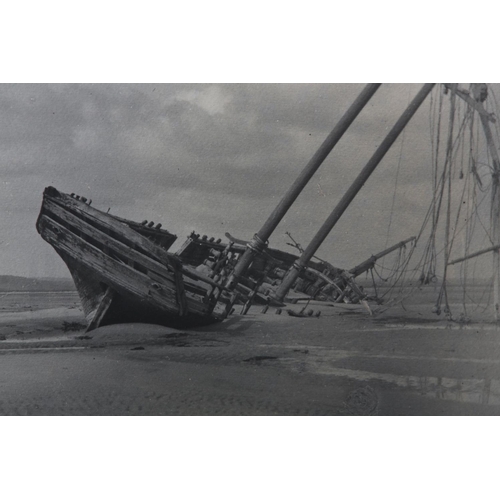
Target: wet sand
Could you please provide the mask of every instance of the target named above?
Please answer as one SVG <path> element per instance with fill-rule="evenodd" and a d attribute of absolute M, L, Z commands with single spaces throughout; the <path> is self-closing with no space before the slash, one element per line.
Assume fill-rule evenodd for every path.
<path fill-rule="evenodd" d="M 429 314 L 429 305 L 415 304 L 409 309 L 396 308 L 371 318 L 366 312 L 350 313 L 342 309 L 313 305 L 314 311 L 321 311 L 321 317 L 300 318 L 274 314 L 272 308 L 265 314 L 255 305 L 245 317 L 236 313 L 224 323 L 189 331 L 139 324 L 104 327 L 86 334 L 84 320 L 76 293 L 59 293 L 51 296 L 11 294 L 0 303 L 0 415 L 467 415 L 500 414 L 500 327 L 490 323 L 453 323 Z"/>

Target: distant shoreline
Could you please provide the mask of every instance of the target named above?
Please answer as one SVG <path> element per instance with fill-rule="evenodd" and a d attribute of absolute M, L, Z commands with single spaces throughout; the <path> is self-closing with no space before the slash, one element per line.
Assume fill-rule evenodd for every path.
<path fill-rule="evenodd" d="M 79 293 L 75 290 L 35 290 L 31 291 L 21 290 L 23 291 L 15 290 L 7 290 L 1 291 L 0 289 L 0 298 L 2 295 L 9 294 L 49 294 L 70 293 Z"/>
<path fill-rule="evenodd" d="M 2 275 L 0 278 L 0 293 L 5 292 L 44 292 L 75 291 L 76 289 L 71 278 L 31 278 L 8 275 Z"/>
<path fill-rule="evenodd" d="M 19 276 L 5 275 L 0 275 L 0 293 L 13 292 L 25 293 L 42 292 L 75 292 L 76 288 L 71 278 L 52 278 L 48 277 L 40 278 L 31 278 Z M 442 286 L 439 282 L 422 285 L 417 282 L 406 286 L 409 288 L 422 288 L 422 290 L 428 290 Z M 487 280 L 483 282 L 479 281 L 471 282 L 467 283 L 467 288 L 486 287 L 491 286 L 491 281 Z M 373 284 L 371 280 L 364 278 L 358 278 L 356 282 L 366 288 L 373 289 Z M 446 286 L 456 288 L 463 284 L 454 280 L 448 282 Z M 376 282 L 377 289 L 384 289 L 391 287 L 383 282 Z"/>

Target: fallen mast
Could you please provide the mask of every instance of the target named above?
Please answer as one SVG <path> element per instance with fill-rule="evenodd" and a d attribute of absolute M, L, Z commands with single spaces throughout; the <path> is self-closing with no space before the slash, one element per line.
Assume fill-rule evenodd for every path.
<path fill-rule="evenodd" d="M 366 86 L 343 116 L 298 177 L 294 182 L 261 228 L 254 236 L 252 240 L 248 243 L 247 248 L 235 267 L 226 284 L 229 289 L 233 289 L 251 264 L 256 255 L 260 254 L 267 246 L 268 239 L 314 174 L 347 130 L 381 85 L 377 83 L 373 83 Z"/>

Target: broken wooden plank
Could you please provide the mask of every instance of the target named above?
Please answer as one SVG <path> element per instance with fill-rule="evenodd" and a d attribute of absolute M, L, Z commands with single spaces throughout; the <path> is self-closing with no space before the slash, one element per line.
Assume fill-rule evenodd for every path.
<path fill-rule="evenodd" d="M 114 217 L 104 213 L 90 206 L 63 193 L 58 193 L 58 198 L 45 196 L 44 204 L 48 201 L 52 201 L 80 216 L 88 221 L 101 227 L 114 232 L 124 239 L 123 243 L 131 246 L 136 245 L 144 253 L 149 255 L 168 267 L 173 271 L 173 267 L 170 261 L 177 257 L 169 255 L 167 251 L 151 242 L 147 237 L 143 236 L 125 224 L 117 221 Z"/>
<path fill-rule="evenodd" d="M 341 295 L 343 291 L 335 281 L 321 272 L 307 266 L 306 270 L 311 273 L 325 281 L 327 283 L 335 287 L 337 291 L 338 291 Z"/>
<path fill-rule="evenodd" d="M 97 328 L 98 328 L 101 322 L 109 308 L 115 295 L 115 292 L 112 288 L 108 287 L 103 296 L 96 310 L 92 319 L 87 327 L 86 332 L 88 332 Z"/>
<path fill-rule="evenodd" d="M 79 235 L 83 233 L 84 235 L 96 240 L 101 244 L 114 251 L 121 259 L 128 260 L 133 260 L 144 267 L 153 269 L 157 272 L 173 282 L 174 280 L 172 273 L 162 264 L 152 257 L 137 250 L 137 244 L 134 242 L 134 248 L 112 237 L 109 228 L 98 228 L 87 221 L 80 218 L 59 205 L 47 200 L 45 205 L 48 210 L 44 210 L 44 215 L 48 215 L 52 218 L 60 219 L 71 227 L 71 230 Z"/>
<path fill-rule="evenodd" d="M 220 288 L 218 289 L 230 291 L 222 285 L 223 284 L 218 283 L 204 275 L 193 269 L 183 265 L 182 268 L 182 273 L 186 276 L 196 281 L 200 281 L 205 283 L 215 288 Z"/>
<path fill-rule="evenodd" d="M 116 240 L 101 230 L 94 227 L 84 220 L 76 217 L 72 214 L 67 212 L 60 206 L 47 200 L 46 206 L 47 210 L 58 218 L 72 226 L 75 230 L 79 231 L 85 235 L 96 240 L 104 246 L 117 253 L 122 260 L 133 260 L 145 268 L 153 271 L 164 279 L 169 281 L 175 284 L 175 279 L 172 272 L 170 271 L 162 264 L 148 256 Z"/>

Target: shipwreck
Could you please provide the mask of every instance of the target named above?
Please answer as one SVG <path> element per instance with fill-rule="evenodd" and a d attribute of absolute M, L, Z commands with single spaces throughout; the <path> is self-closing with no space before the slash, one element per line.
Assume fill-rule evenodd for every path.
<path fill-rule="evenodd" d="M 44 193 L 41 211 L 37 221 L 37 230 L 45 241 L 52 245 L 69 269 L 81 300 L 89 330 L 112 323 L 142 322 L 179 327 L 200 326 L 223 320 L 232 307 L 231 296 L 223 293 L 223 286 L 183 265 L 178 257 L 167 251 L 177 237 L 163 229 L 119 218 L 93 208 L 85 198 L 62 193 L 53 187 L 47 187 Z"/>
<path fill-rule="evenodd" d="M 244 315 L 253 303 L 282 307 L 288 302 L 326 301 L 332 304 L 346 302 L 366 304 L 371 301 L 380 302 L 379 297 L 367 295 L 355 281 L 357 277 L 373 268 L 378 259 L 410 243 L 415 244 L 418 238 L 412 237 L 388 248 L 350 269 L 340 269 L 317 257 L 315 253 L 436 84 L 425 84 L 413 99 L 307 246 L 294 245 L 299 255 L 269 247 L 269 238 L 293 203 L 327 156 L 381 85 L 368 84 L 342 117 L 256 234 L 249 240 L 237 239 L 226 232 L 227 242 L 193 232 L 176 253 L 170 251 L 177 237 L 161 227 L 145 221 L 141 223 L 123 219 L 95 208 L 84 197 L 62 193 L 52 186 L 45 189 L 36 228 L 44 240 L 51 244 L 70 270 L 82 303 L 89 330 L 113 323 L 144 322 L 176 327 L 200 326 L 222 321 L 240 305 Z M 445 87 L 466 100 L 473 110 L 479 111 L 486 133 L 490 117 L 482 110 L 480 98 L 472 99 L 453 84 Z M 492 249 L 497 262 L 499 245 L 496 237 Z M 491 147 L 496 170 L 498 166 L 498 154 Z M 498 311 L 498 292 L 494 300 Z M 499 189 L 493 192 L 497 198 Z"/>

